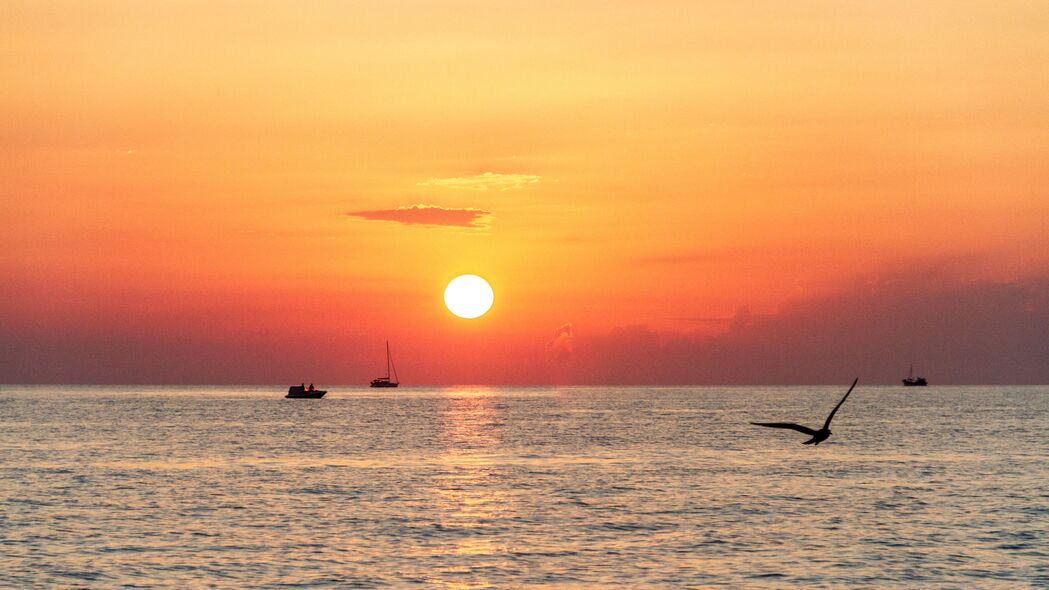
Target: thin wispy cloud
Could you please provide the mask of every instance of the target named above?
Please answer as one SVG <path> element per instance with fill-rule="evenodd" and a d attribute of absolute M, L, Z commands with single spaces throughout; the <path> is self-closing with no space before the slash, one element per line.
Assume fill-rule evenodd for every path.
<path fill-rule="evenodd" d="M 387 221 L 410 225 L 442 226 L 470 228 L 484 228 L 488 227 L 493 216 L 491 212 L 475 208 L 448 208 L 436 205 L 416 204 L 410 206 L 391 209 L 369 210 L 346 212 L 347 216 L 377 221 Z"/>
<path fill-rule="evenodd" d="M 433 186 L 461 190 L 484 191 L 504 191 L 521 189 L 528 185 L 540 183 L 541 177 L 536 175 L 520 174 L 506 174 L 486 172 L 478 175 L 461 177 L 439 178 L 431 178 L 417 184 L 421 186 Z"/>
<path fill-rule="evenodd" d="M 548 355 L 554 360 L 564 360 L 572 354 L 573 350 L 573 346 L 574 332 L 572 323 L 565 323 L 557 328 L 547 346 Z"/>

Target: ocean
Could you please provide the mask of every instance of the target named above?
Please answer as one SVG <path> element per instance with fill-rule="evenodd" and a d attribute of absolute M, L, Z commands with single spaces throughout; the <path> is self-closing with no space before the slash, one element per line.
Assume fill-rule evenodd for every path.
<path fill-rule="evenodd" d="M 591 387 L 549 388 L 463 387 L 382 390 L 332 386 L 323 400 L 283 400 L 287 387 L 1 386 L 0 391 L 0 587 L 23 588 L 660 588 L 732 587 L 1009 588 L 1049 587 L 1049 387 L 874 387 L 860 384 L 834 418 L 831 438 L 817 447 L 803 445 L 802 433 L 751 426 L 748 421 L 789 421 L 819 427 L 847 387 Z"/>

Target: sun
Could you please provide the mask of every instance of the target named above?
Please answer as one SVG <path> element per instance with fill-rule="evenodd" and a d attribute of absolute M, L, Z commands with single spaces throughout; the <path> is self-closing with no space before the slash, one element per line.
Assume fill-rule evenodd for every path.
<path fill-rule="evenodd" d="M 480 276 L 474 275 L 462 275 L 453 279 L 447 286 L 444 293 L 444 300 L 447 307 L 453 314 L 461 318 L 472 319 L 482 316 L 491 309 L 494 299 L 494 293 L 488 282 Z"/>

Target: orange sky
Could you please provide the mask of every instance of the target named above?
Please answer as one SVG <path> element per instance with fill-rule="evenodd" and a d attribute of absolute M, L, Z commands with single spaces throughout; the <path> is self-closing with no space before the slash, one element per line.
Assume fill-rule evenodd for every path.
<path fill-rule="evenodd" d="M 380 362 L 384 338 L 393 340 L 406 378 L 421 382 L 546 382 L 573 379 L 548 348 L 554 329 L 571 322 L 579 343 L 641 325 L 665 340 L 724 335 L 740 307 L 756 318 L 776 318 L 794 305 L 848 295 L 857 285 L 920 281 L 931 289 L 1041 280 L 1049 265 L 1049 7 L 1043 2 L 570 3 L 416 2 L 32 2 L 5 2 L 0 15 L 0 216 L 0 329 L 6 331 L 0 381 L 82 381 L 366 381 Z M 460 272 L 481 274 L 496 288 L 496 307 L 480 320 L 456 320 L 442 306 L 443 285 Z"/>

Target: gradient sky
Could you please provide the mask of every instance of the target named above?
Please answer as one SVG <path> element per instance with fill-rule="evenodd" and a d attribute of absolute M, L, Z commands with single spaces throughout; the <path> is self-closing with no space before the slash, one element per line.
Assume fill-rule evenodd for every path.
<path fill-rule="evenodd" d="M 519 2 L 34 2 L 5 1 L 0 9 L 0 277 L 0 382 L 233 383 L 365 383 L 382 369 L 384 339 L 391 339 L 401 378 L 408 383 L 728 383 L 895 382 L 912 362 L 934 382 L 1049 382 L 1049 6 L 1035 2 Z M 486 276 L 497 292 L 493 311 L 477 321 L 456 319 L 442 306 L 443 285 L 461 272 Z"/>

